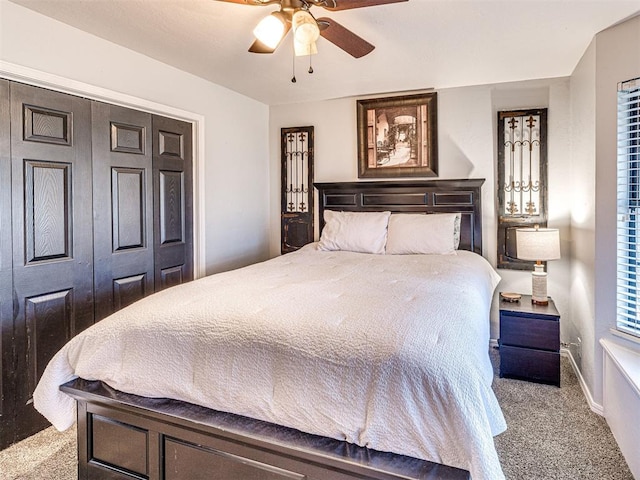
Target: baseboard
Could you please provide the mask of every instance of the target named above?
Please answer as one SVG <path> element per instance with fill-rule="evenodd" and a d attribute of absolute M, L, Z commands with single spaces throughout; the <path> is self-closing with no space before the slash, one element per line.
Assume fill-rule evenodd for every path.
<path fill-rule="evenodd" d="M 586 400 L 589 407 L 593 412 L 601 416 L 604 416 L 604 411 L 603 406 L 595 402 L 591 393 L 570 350 L 569 349 L 561 348 L 560 353 L 568 358 L 573 369 Z M 499 344 L 497 339 L 490 339 L 489 344 L 491 348 L 498 348 Z"/>
<path fill-rule="evenodd" d="M 602 405 L 595 402 L 591 393 L 586 383 L 574 358 L 570 350 L 563 348 L 561 350 L 561 354 L 567 356 L 572 366 L 582 390 L 584 395 L 591 410 L 595 413 L 601 416 L 604 416 L 604 409 Z"/>

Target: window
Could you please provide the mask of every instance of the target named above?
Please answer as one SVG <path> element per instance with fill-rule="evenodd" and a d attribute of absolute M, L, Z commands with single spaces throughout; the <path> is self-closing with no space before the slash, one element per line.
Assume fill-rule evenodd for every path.
<path fill-rule="evenodd" d="M 618 154 L 617 201 L 617 326 L 620 330 L 640 337 L 640 306 L 638 302 L 640 273 L 640 197 L 640 78 L 618 84 L 618 135 L 617 148 Z"/>

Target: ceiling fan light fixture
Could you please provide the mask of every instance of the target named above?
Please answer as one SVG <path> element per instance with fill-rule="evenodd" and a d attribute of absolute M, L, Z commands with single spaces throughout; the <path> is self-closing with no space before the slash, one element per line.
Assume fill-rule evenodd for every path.
<path fill-rule="evenodd" d="M 315 41 L 310 43 L 304 43 L 297 41 L 294 36 L 294 47 L 295 55 L 298 56 L 314 55 L 318 53 L 317 46 Z"/>
<path fill-rule="evenodd" d="M 254 37 L 270 48 L 274 49 L 278 46 L 286 32 L 286 28 L 285 25 L 286 19 L 281 12 L 272 12 L 272 13 L 260 21 L 253 31 Z"/>
<path fill-rule="evenodd" d="M 298 10 L 293 14 L 292 21 L 292 26 L 294 33 L 295 42 L 298 42 L 302 44 L 309 45 L 316 42 L 315 41 L 319 38 L 320 32 L 317 22 L 309 12 L 305 10 Z"/>

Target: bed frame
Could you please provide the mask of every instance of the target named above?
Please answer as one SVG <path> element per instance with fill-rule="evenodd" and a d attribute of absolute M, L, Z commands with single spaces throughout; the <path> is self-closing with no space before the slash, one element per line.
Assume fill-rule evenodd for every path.
<path fill-rule="evenodd" d="M 481 189 L 484 179 L 463 179 L 459 180 L 436 180 L 401 182 L 389 181 L 334 183 L 314 183 L 319 192 L 319 208 L 320 232 L 324 225 L 324 209 L 356 212 L 377 211 L 390 211 L 394 213 L 461 213 L 461 236 L 459 248 L 482 254 L 482 226 Z"/>
<path fill-rule="evenodd" d="M 169 399 L 152 399 L 118 392 L 99 381 L 77 379 L 59 387 L 77 401 L 78 478 L 82 479 L 245 480 L 341 480 L 366 479 L 459 480 L 471 478 L 467 471 L 405 456 L 375 451 L 341 441 L 307 434 L 288 428 Z M 318 183 L 321 226 L 324 210 L 413 212 L 418 213 L 462 212 L 460 248 L 482 253 L 482 240 L 480 196 L 483 179 L 466 180 L 437 180 L 402 182 Z"/>

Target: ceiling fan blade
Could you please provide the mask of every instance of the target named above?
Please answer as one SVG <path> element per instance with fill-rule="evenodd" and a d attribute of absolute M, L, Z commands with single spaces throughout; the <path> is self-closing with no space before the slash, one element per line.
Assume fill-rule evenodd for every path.
<path fill-rule="evenodd" d="M 291 23 L 286 21 L 285 26 L 285 30 L 279 43 L 273 48 L 266 45 L 262 42 L 257 39 L 255 40 L 248 50 L 248 51 L 252 53 L 269 54 L 273 53 L 278 47 L 282 41 L 287 35 L 291 28 Z"/>
<path fill-rule="evenodd" d="M 367 7 L 388 4 L 404 2 L 409 0 L 334 0 L 335 6 L 325 6 L 324 8 L 331 11 L 335 11 Z"/>
<path fill-rule="evenodd" d="M 254 5 L 262 6 L 272 4 L 280 3 L 280 0 L 216 0 L 218 1 L 230 3 L 249 5 Z"/>
<path fill-rule="evenodd" d="M 320 26 L 320 35 L 335 45 L 356 58 L 364 56 L 373 51 L 375 47 L 368 42 L 330 18 L 323 17 L 316 20 Z"/>

